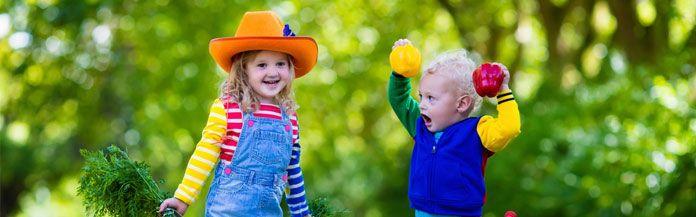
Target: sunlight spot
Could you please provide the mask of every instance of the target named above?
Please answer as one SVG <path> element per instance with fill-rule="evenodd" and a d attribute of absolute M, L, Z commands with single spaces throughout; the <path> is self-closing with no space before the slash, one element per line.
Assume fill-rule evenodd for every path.
<path fill-rule="evenodd" d="M 618 143 L 618 140 L 615 135 L 611 134 L 607 134 L 604 139 L 604 142 L 607 146 L 612 147 L 616 147 Z"/>
<path fill-rule="evenodd" d="M 532 73 L 525 71 L 519 71 L 514 74 L 515 78 L 514 88 L 516 91 L 516 95 L 521 99 L 527 99 L 531 97 L 535 92 L 540 84 L 542 79 L 542 76 L 536 73 Z"/>
<path fill-rule="evenodd" d="M 140 134 L 137 130 L 133 129 L 129 129 L 125 134 L 124 137 L 126 144 L 131 145 L 137 145 L 140 141 Z"/>
<path fill-rule="evenodd" d="M 632 213 L 633 209 L 632 204 L 628 201 L 623 201 L 621 204 L 621 212 L 625 215 L 630 215 Z"/>
<path fill-rule="evenodd" d="M 564 176 L 564 182 L 568 185 L 570 186 L 574 186 L 577 182 L 577 176 L 571 173 L 569 173 Z"/>
<path fill-rule="evenodd" d="M 612 132 L 617 133 L 621 128 L 622 127 L 618 117 L 614 115 L 609 115 L 605 117 L 605 123 L 609 128 L 611 131 Z"/>
<path fill-rule="evenodd" d="M 45 42 L 46 49 L 51 53 L 57 56 L 63 54 L 64 50 L 64 43 L 58 38 L 54 36 L 50 36 Z"/>
<path fill-rule="evenodd" d="M 653 99 L 657 99 L 663 106 L 673 111 L 677 112 L 681 114 L 685 114 L 689 111 L 689 106 L 685 100 L 680 100 L 676 93 L 674 87 L 662 76 L 656 76 L 653 80 L 653 86 L 650 91 L 650 95 Z"/>
<path fill-rule="evenodd" d="M 574 88 L 580 81 L 581 77 L 580 76 L 580 72 L 573 66 L 569 64 L 564 67 L 563 68 L 563 76 L 561 79 L 561 86 L 562 86 L 564 90 L 570 90 Z"/>
<path fill-rule="evenodd" d="M 628 171 L 630 172 L 625 172 L 621 174 L 620 179 L 622 183 L 627 184 L 633 184 L 635 180 L 636 176 L 636 174 L 632 172 Z"/>
<path fill-rule="evenodd" d="M 10 17 L 8 14 L 4 13 L 2 14 L 0 14 L 0 38 L 4 38 L 9 32 L 11 28 L 11 22 Z"/>
<path fill-rule="evenodd" d="M 636 9 L 638 15 L 639 21 L 643 26 L 648 26 L 652 25 L 655 19 L 656 15 L 656 10 L 651 0 L 639 0 Z"/>
<path fill-rule="evenodd" d="M 530 42 L 531 42 L 532 36 L 532 29 L 531 22 L 526 19 L 522 19 L 520 22 L 518 27 L 515 33 L 515 37 L 519 43 L 526 44 Z"/>
<path fill-rule="evenodd" d="M 612 52 L 612 54 L 610 58 L 610 63 L 613 70 L 615 72 L 618 74 L 624 74 L 626 69 L 626 61 L 624 57 L 621 53 L 617 52 Z"/>
<path fill-rule="evenodd" d="M 654 151 L 652 154 L 652 159 L 653 163 L 667 172 L 671 172 L 673 171 L 675 167 L 675 163 L 671 160 L 667 159 L 663 153 Z"/>
<path fill-rule="evenodd" d="M 32 37 L 29 33 L 25 32 L 16 32 L 10 36 L 9 41 L 10 46 L 15 50 L 27 47 L 31 43 L 32 39 Z"/>
<path fill-rule="evenodd" d="M 94 28 L 92 32 L 92 36 L 95 42 L 101 45 L 106 45 L 110 43 L 111 37 L 111 31 L 107 25 L 100 25 L 95 28 Z"/>
<path fill-rule="evenodd" d="M 670 138 L 666 143 L 666 147 L 669 152 L 676 155 L 681 155 L 686 153 L 687 151 L 687 147 L 684 145 L 680 143 L 674 138 Z"/>
<path fill-rule="evenodd" d="M 7 135 L 10 140 L 19 145 L 24 145 L 26 142 L 30 133 L 30 130 L 28 124 L 20 121 L 16 121 L 11 123 L 8 125 Z"/>
<path fill-rule="evenodd" d="M 655 189 L 659 187 L 659 180 L 657 176 L 653 173 L 652 173 L 646 177 L 646 184 L 651 190 L 651 192 L 653 191 L 652 189 Z"/>
<path fill-rule="evenodd" d="M 335 72 L 333 70 L 329 69 L 326 69 L 321 71 L 318 76 L 319 76 L 320 81 L 325 84 L 332 84 L 335 82 L 336 78 L 337 77 Z"/>
<path fill-rule="evenodd" d="M 49 189 L 43 186 L 38 188 L 35 193 L 35 199 L 37 203 L 42 204 L 50 203 L 51 199 L 51 193 Z"/>
<path fill-rule="evenodd" d="M 582 61 L 585 74 L 589 77 L 595 77 L 599 72 L 601 68 L 602 59 L 607 55 L 607 49 L 605 45 L 599 42 L 590 48 L 585 50 L 582 56 Z"/>
<path fill-rule="evenodd" d="M 360 43 L 360 49 L 359 49 L 361 53 L 370 53 L 373 51 L 374 47 L 378 40 L 379 40 L 380 36 L 379 32 L 375 29 L 370 27 L 362 27 L 364 28 L 360 28 L 357 32 L 357 38 L 361 38 Z"/>
<path fill-rule="evenodd" d="M 279 4 L 276 4 L 276 6 L 272 7 L 272 11 L 276 12 L 281 18 L 284 18 L 296 13 L 297 10 L 294 4 L 290 1 L 285 1 Z M 294 32 L 297 32 L 295 28 L 295 26 L 291 26 L 291 30 L 292 28 Z M 287 19 L 282 19 L 285 20 Z"/>
<path fill-rule="evenodd" d="M 592 22 L 596 32 L 601 36 L 606 37 L 610 35 L 615 31 L 617 24 L 616 18 L 611 14 L 609 7 L 606 2 L 601 2 L 595 3 L 594 13 L 592 17 Z"/>

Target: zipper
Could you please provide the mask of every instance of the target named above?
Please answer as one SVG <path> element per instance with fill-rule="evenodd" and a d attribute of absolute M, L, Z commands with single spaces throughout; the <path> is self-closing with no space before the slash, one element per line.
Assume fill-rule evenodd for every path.
<path fill-rule="evenodd" d="M 436 151 L 436 145 L 432 145 L 432 150 L 430 158 L 430 163 L 428 169 L 429 169 L 428 174 L 429 172 L 428 179 L 428 199 L 432 199 L 433 191 L 433 170 L 435 170 L 436 162 L 436 156 L 438 155 L 435 155 Z"/>
<path fill-rule="evenodd" d="M 436 159 L 435 159 L 437 155 L 435 155 L 437 150 L 437 142 L 436 142 L 434 137 L 429 138 L 432 140 L 433 144 L 431 151 L 430 160 L 428 170 L 428 184 L 427 182 L 428 190 L 427 194 L 429 200 L 433 198 L 433 180 L 433 170 L 435 170 Z"/>

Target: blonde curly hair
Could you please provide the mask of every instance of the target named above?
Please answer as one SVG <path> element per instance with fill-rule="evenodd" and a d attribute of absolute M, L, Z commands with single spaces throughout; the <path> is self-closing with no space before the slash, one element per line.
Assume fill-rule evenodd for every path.
<path fill-rule="evenodd" d="M 220 94 L 223 99 L 230 101 L 237 101 L 244 112 L 254 112 L 260 107 L 260 96 L 251 87 L 249 83 L 246 65 L 249 62 L 253 61 L 256 56 L 262 51 L 259 50 L 241 52 L 230 59 L 233 63 L 227 77 L 222 83 L 220 88 L 221 92 Z M 294 94 L 292 90 L 292 83 L 295 73 L 293 60 L 290 55 L 286 54 L 288 61 L 290 80 L 286 85 L 274 98 L 274 103 L 280 106 L 285 112 L 290 113 L 294 112 L 299 108 L 294 99 Z"/>
<path fill-rule="evenodd" d="M 457 91 L 456 93 L 466 95 L 472 97 L 472 103 L 469 115 L 476 113 L 479 109 L 482 102 L 482 98 L 475 91 L 472 74 L 481 61 L 479 55 L 475 53 L 471 53 L 464 49 L 459 49 L 457 50 L 448 51 L 439 55 L 430 63 L 425 71 L 421 76 L 421 80 L 426 74 L 441 74 L 451 78 Z"/>

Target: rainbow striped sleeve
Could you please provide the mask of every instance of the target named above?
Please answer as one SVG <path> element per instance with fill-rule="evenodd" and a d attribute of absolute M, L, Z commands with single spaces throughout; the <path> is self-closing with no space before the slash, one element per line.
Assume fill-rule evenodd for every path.
<path fill-rule="evenodd" d="M 292 216 L 294 217 L 311 215 L 306 200 L 303 177 L 300 165 L 300 155 L 299 132 L 299 128 L 297 122 L 297 116 L 293 115 L 291 119 L 293 122 L 293 129 L 294 127 L 297 133 L 293 133 L 293 140 L 295 141 L 292 148 L 291 160 L 287 168 L 288 178 L 288 187 L 289 191 L 287 194 L 286 199 Z"/>
<path fill-rule="evenodd" d="M 222 102 L 217 98 L 211 107 L 207 123 L 202 133 L 202 138 L 197 144 L 195 149 L 191 157 L 188 162 L 184 176 L 175 193 L 174 197 L 190 205 L 196 200 L 202 187 L 219 159 L 220 150 L 220 142 L 226 130 L 226 114 Z"/>

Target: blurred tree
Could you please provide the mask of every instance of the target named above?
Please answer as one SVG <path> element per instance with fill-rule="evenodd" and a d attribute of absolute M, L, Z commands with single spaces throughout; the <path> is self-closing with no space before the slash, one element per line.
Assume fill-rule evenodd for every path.
<path fill-rule="evenodd" d="M 694 144 L 696 131 L 696 79 L 694 67 L 696 60 L 696 3 L 689 0 L 656 1 L 652 0 L 543 0 L 491 1 L 451 0 L 425 1 L 251 1 L 247 0 L 143 1 L 132 0 L 90 1 L 13 0 L 0 2 L 0 106 L 1 216 L 54 214 L 53 209 L 66 216 L 82 215 L 83 209 L 75 194 L 82 160 L 79 156 L 79 148 L 94 150 L 113 144 L 123 144 L 134 159 L 149 163 L 156 177 L 167 180 L 162 188 L 173 191 L 183 175 L 183 170 L 204 125 L 207 113 L 224 73 L 216 67 L 206 51 L 209 39 L 233 35 L 244 10 L 274 10 L 299 34 L 315 37 L 321 54 L 315 70 L 295 82 L 303 149 L 303 165 L 309 196 L 326 195 L 333 206 L 350 210 L 350 216 L 411 216 L 406 193 L 411 141 L 386 103 L 385 90 L 389 73 L 388 56 L 392 43 L 399 38 L 410 38 L 423 53 L 424 65 L 440 52 L 461 47 L 478 52 L 484 59 L 502 62 L 514 71 L 513 86 L 522 110 L 523 132 L 507 149 L 493 157 L 486 174 L 490 198 L 484 209 L 485 216 L 500 216 L 508 208 L 528 216 L 687 216 L 696 211 L 694 188 L 696 184 Z M 189 212 L 202 213 L 204 192 Z M 481 112 L 495 115 L 495 107 L 489 102 Z"/>

